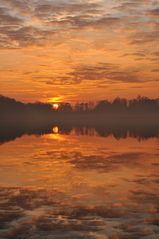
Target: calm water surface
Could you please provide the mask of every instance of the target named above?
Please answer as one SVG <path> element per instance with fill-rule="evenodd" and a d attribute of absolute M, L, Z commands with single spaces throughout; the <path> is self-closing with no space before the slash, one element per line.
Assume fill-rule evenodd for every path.
<path fill-rule="evenodd" d="M 68 135 L 60 134 L 58 127 L 53 127 L 53 133 L 42 135 L 33 135 L 29 136 L 25 135 L 15 140 L 0 145 L 0 238 L 25 239 L 51 239 L 55 238 L 74 239 L 137 239 L 141 238 L 148 239 L 159 239 L 159 143 L 158 138 L 150 138 L 145 140 L 141 140 L 131 137 L 116 139 L 112 136 L 105 137 L 101 137 L 95 133 L 84 135 L 78 134 L 74 132 Z"/>

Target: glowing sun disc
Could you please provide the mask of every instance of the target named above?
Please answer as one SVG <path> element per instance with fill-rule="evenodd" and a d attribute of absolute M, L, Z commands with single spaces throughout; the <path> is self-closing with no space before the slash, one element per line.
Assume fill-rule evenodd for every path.
<path fill-rule="evenodd" d="M 59 104 L 55 103 L 54 102 L 53 107 L 56 111 L 59 107 Z"/>

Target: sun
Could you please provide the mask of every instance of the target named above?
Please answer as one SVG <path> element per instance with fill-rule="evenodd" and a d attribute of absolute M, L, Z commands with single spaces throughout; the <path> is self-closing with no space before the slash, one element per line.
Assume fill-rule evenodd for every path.
<path fill-rule="evenodd" d="M 56 111 L 59 107 L 59 104 L 57 103 L 53 103 L 53 107 Z"/>

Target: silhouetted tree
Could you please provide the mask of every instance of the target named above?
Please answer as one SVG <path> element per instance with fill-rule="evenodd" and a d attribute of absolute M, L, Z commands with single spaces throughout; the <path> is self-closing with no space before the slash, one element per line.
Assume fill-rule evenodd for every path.
<path fill-rule="evenodd" d="M 111 103 L 109 101 L 105 100 L 102 100 L 98 102 L 94 110 L 96 112 L 108 112 L 106 113 L 110 112 L 111 108 Z"/>
<path fill-rule="evenodd" d="M 41 102 L 33 103 L 29 103 L 25 104 L 9 98 L 8 97 L 0 96 L 0 120 L 39 120 L 37 121 L 44 120 L 51 120 L 55 118 L 62 120 L 66 119 L 63 117 L 65 113 L 68 116 L 78 116 L 75 118 L 79 119 L 80 113 L 83 118 L 84 115 L 89 117 L 90 114 L 90 120 L 104 120 L 108 116 L 113 117 L 113 115 L 117 115 L 121 116 L 125 115 L 133 117 L 143 116 L 148 115 L 146 116 L 150 117 L 155 114 L 159 118 L 159 99 L 150 99 L 146 97 L 142 97 L 140 96 L 135 99 L 129 100 L 124 99 L 119 97 L 110 102 L 107 100 L 101 100 L 95 105 L 91 103 L 77 103 L 73 108 L 70 103 L 61 103 L 59 108 L 57 110 L 53 109 L 52 105 L 47 103 L 39 103 Z M 92 114 L 100 114 L 100 117 L 93 116 Z M 103 115 L 101 118 L 101 113 Z M 114 119 L 116 118 L 111 118 Z"/>
<path fill-rule="evenodd" d="M 73 111 L 72 107 L 70 103 L 61 103 L 58 110 L 60 112 L 65 112 L 63 113 L 72 112 Z"/>

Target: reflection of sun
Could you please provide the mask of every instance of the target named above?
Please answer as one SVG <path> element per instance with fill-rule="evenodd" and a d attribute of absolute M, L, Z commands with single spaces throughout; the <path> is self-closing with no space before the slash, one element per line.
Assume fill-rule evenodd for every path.
<path fill-rule="evenodd" d="M 58 134 L 59 132 L 59 128 L 56 126 L 52 128 L 54 129 L 52 130 L 54 134 Z"/>
<path fill-rule="evenodd" d="M 45 135 L 45 138 L 52 139 L 60 141 L 62 141 L 66 140 L 63 134 L 62 136 L 59 132 L 59 127 L 58 126 L 54 126 L 52 130 L 52 134 Z"/>
<path fill-rule="evenodd" d="M 57 103 L 53 103 L 53 107 L 56 111 L 59 107 L 59 104 Z"/>
<path fill-rule="evenodd" d="M 52 134 L 44 135 L 45 138 L 54 140 L 59 141 L 65 141 L 66 139 L 64 135 L 61 135 L 57 133 L 58 134 L 53 133 Z"/>

